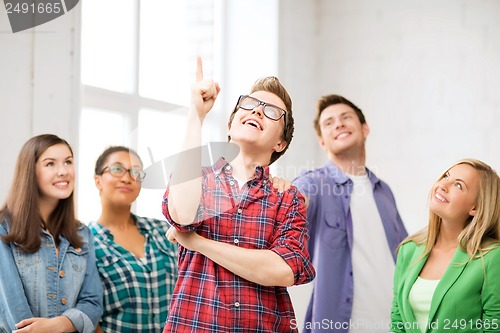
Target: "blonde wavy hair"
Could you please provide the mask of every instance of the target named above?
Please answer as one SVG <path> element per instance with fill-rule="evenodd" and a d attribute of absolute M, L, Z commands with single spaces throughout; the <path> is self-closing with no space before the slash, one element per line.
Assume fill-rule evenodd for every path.
<path fill-rule="evenodd" d="M 452 168 L 457 165 L 464 164 L 470 165 L 477 170 L 479 178 L 479 189 L 478 196 L 476 200 L 476 215 L 470 217 L 458 238 L 460 247 L 469 255 L 469 261 L 483 256 L 488 252 L 493 249 L 500 246 L 500 179 L 498 175 L 490 166 L 483 162 L 472 158 L 466 158 L 457 162 L 442 173 L 438 181 Z M 401 244 L 412 241 L 419 245 L 426 244 L 422 257 L 424 257 L 431 252 L 438 238 L 442 220 L 438 215 L 430 211 L 428 227 L 408 237 Z"/>

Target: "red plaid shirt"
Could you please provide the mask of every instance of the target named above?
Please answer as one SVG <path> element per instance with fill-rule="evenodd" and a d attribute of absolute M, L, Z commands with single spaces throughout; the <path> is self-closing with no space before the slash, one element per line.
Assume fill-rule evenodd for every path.
<path fill-rule="evenodd" d="M 232 168 L 224 159 L 220 159 L 211 167 L 204 167 L 202 185 L 203 193 L 195 223 L 188 226 L 181 226 L 173 221 L 168 210 L 168 187 L 163 200 L 163 213 L 171 224 L 180 231 L 194 230 L 203 237 L 250 249 L 269 249 L 281 256 L 291 268 L 294 274 L 295 284 L 301 284 L 313 281 L 315 274 L 307 248 L 306 209 L 303 197 L 294 186 L 283 193 L 278 193 L 269 181 L 269 170 L 268 166 L 256 168 L 255 178 L 246 183 L 241 190 L 232 175 Z M 201 254 L 179 246 L 179 274 L 170 306 L 168 319 L 163 332 L 218 332 L 295 332 L 296 323 L 292 321 L 295 317 L 290 297 L 285 287 L 266 287 L 241 278 Z"/>

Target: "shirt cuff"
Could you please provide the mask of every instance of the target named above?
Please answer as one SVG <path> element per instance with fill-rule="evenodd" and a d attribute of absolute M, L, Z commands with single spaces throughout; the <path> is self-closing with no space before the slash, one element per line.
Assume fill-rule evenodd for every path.
<path fill-rule="evenodd" d="M 310 262 L 304 255 L 303 253 L 297 252 L 291 249 L 285 245 L 280 247 L 271 248 L 270 250 L 278 254 L 290 267 L 294 275 L 294 285 L 304 284 L 310 282 L 314 279 L 315 275 L 315 271 Z"/>
<path fill-rule="evenodd" d="M 92 333 L 96 330 L 95 329 L 94 325 L 90 319 L 86 314 L 79 310 L 75 308 L 71 308 L 71 309 L 66 310 L 62 315 L 67 317 L 72 323 L 77 331 L 77 332 L 82 333 Z"/>

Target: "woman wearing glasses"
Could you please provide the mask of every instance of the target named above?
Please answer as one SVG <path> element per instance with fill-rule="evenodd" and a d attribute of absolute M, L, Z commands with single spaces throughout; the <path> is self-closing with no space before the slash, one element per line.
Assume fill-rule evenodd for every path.
<path fill-rule="evenodd" d="M 100 194 L 102 209 L 99 219 L 89 225 L 94 236 L 97 264 L 104 290 L 104 311 L 100 325 L 100 329 L 105 332 L 160 332 L 167 317 L 170 300 L 177 275 L 176 246 L 169 242 L 165 236 L 169 226 L 166 222 L 137 216 L 131 213 L 131 206 L 140 193 L 142 181 L 145 176 L 141 159 L 136 152 L 129 148 L 121 146 L 114 146 L 105 150 L 97 160 L 95 168 L 95 184 Z"/>

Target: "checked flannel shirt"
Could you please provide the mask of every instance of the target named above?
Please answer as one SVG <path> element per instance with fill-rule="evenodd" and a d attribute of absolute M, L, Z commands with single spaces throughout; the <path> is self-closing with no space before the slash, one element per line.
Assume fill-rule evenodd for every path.
<path fill-rule="evenodd" d="M 315 271 L 310 261 L 307 245 L 306 209 L 303 197 L 294 186 L 280 194 L 269 181 L 269 167 L 256 167 L 255 177 L 244 185 L 241 190 L 232 175 L 232 167 L 223 159 L 219 159 L 213 166 L 203 168 L 202 195 L 195 224 L 183 227 L 173 221 L 168 210 L 168 187 L 164 196 L 163 212 L 169 222 L 180 231 L 194 230 L 202 236 L 213 240 L 251 249 L 268 249 L 280 255 L 291 268 L 294 274 L 295 284 L 302 284 L 312 281 L 315 276 Z M 191 251 L 179 245 L 179 277 L 175 287 L 168 318 L 164 332 L 246 332 L 296 332 L 295 316 L 290 297 L 285 287 L 267 287 L 245 280 L 222 267 L 198 252 Z"/>
<path fill-rule="evenodd" d="M 145 250 L 146 256 L 144 261 L 114 242 L 113 236 L 108 229 L 95 222 L 90 223 L 89 226 L 93 234 L 96 253 L 96 260 L 104 291 L 104 312 L 100 324 L 104 332 L 137 333 L 141 332 L 148 333 L 161 332 L 165 323 L 173 290 L 177 275 L 177 247 L 166 239 L 165 234 L 169 227 L 168 222 L 142 217 L 131 214 L 139 229 L 140 233 L 146 237 Z"/>

